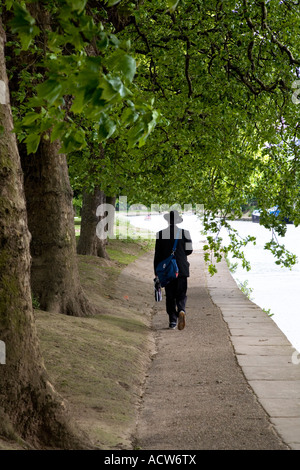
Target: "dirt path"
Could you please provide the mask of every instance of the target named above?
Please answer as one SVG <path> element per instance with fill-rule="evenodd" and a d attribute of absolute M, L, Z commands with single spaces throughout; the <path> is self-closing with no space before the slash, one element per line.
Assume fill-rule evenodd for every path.
<path fill-rule="evenodd" d="M 141 310 L 148 311 L 154 306 L 151 337 L 156 345 L 152 363 L 148 372 L 138 418 L 135 441 L 135 447 L 146 450 L 179 450 L 198 449 L 217 450 L 260 449 L 267 450 L 288 448 L 275 431 L 268 417 L 245 378 L 235 356 L 227 326 L 218 307 L 212 301 L 207 290 L 203 256 L 199 253 L 195 253 L 190 257 L 191 267 L 191 277 L 189 281 L 186 328 L 182 331 L 168 329 L 168 318 L 165 312 L 165 299 L 159 305 L 148 301 L 153 297 L 152 288 L 152 255 L 148 254 L 133 265 L 126 268 L 122 276 L 123 284 L 130 279 L 132 295 L 129 300 L 135 308 L 140 304 Z"/>

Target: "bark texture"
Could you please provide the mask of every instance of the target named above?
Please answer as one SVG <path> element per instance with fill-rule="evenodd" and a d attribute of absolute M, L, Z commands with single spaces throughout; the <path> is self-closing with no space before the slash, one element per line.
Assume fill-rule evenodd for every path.
<path fill-rule="evenodd" d="M 65 405 L 62 399 L 57 395 L 48 379 L 40 352 L 32 307 L 30 279 L 30 235 L 28 229 L 21 165 L 15 136 L 13 132 L 13 122 L 10 105 L 8 83 L 4 55 L 5 36 L 0 16 L 0 127 L 1 131 L 0 148 L 0 339 L 6 343 L 6 353 L 5 364 L 0 364 L 0 434 L 5 435 L 11 428 L 34 446 L 42 446 L 62 448 L 80 448 L 80 443 L 70 427 L 68 422 Z"/>
<path fill-rule="evenodd" d="M 24 179 L 28 216 L 28 223 L 32 238 L 31 245 L 32 265 L 31 276 L 33 293 L 39 301 L 43 310 L 77 316 L 85 316 L 95 314 L 94 308 L 86 298 L 80 284 L 76 253 L 76 243 L 74 221 L 74 212 L 72 202 L 72 191 L 70 186 L 66 156 L 59 153 L 60 145 L 58 141 L 51 143 L 49 133 L 42 139 L 36 155 L 28 155 L 22 149 L 22 165 L 24 173 Z"/>
<path fill-rule="evenodd" d="M 80 237 L 77 248 L 77 254 L 97 256 L 108 259 L 109 257 L 106 251 L 106 240 L 100 240 L 96 233 L 96 228 L 100 218 L 96 214 L 98 205 L 105 204 L 106 198 L 104 192 L 97 188 L 95 188 L 93 192 L 84 192 L 83 197 Z"/>

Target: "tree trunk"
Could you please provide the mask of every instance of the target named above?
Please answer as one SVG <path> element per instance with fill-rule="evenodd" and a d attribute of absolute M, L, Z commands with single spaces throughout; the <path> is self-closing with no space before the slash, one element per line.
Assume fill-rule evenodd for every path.
<path fill-rule="evenodd" d="M 76 253 L 76 243 L 74 221 L 74 212 L 72 202 L 72 191 L 70 185 L 66 157 L 59 153 L 60 146 L 58 141 L 51 143 L 49 133 L 42 139 L 37 154 L 27 156 L 22 146 L 21 157 L 24 176 L 28 216 L 28 223 L 32 238 L 31 244 L 32 268 L 31 272 L 33 292 L 43 310 L 77 316 L 84 316 L 94 314 L 95 310 L 86 299 L 80 284 Z"/>
<path fill-rule="evenodd" d="M 4 55 L 5 34 L 2 27 L 2 21 L 0 16 L 0 127 L 1 131 L 0 148 L 0 310 L 0 339 L 6 345 L 5 364 L 0 365 L 0 434 L 5 435 L 11 427 L 20 435 L 34 445 L 42 445 L 70 448 L 78 447 L 68 427 L 64 405 L 49 383 L 40 353 L 32 308 L 30 281 L 30 235 L 28 229 L 20 159 L 15 136 L 12 131 L 13 123 L 9 99 L 9 94 Z"/>
<path fill-rule="evenodd" d="M 112 207 L 113 209 L 114 210 L 110 210 L 108 216 L 108 236 L 112 238 L 115 236 L 114 230 L 115 226 L 115 212 L 116 200 L 116 196 L 106 196 L 106 203 Z"/>
<path fill-rule="evenodd" d="M 104 192 L 97 188 L 92 192 L 84 192 L 83 199 L 81 223 L 80 236 L 78 244 L 77 251 L 79 254 L 97 256 L 108 259 L 110 259 L 106 251 L 106 240 L 99 238 L 96 233 L 96 228 L 99 221 L 100 217 L 96 215 L 97 207 L 102 204 L 105 204 L 106 200 Z"/>

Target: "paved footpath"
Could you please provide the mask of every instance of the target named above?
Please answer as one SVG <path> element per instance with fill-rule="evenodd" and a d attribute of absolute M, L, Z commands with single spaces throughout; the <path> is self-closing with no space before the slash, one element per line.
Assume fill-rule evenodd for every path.
<path fill-rule="evenodd" d="M 295 351 L 270 317 L 243 295 L 232 278 L 225 262 L 218 265 L 218 273 L 211 278 L 205 269 L 202 252 L 190 255 L 191 275 L 189 281 L 186 328 L 182 331 L 168 329 L 168 318 L 165 312 L 165 301 L 155 304 L 152 325 L 156 349 L 147 378 L 137 425 L 136 446 L 146 450 L 202 450 L 269 450 L 300 449 L 300 365 L 292 364 L 292 355 Z M 139 261 L 145 268 L 141 281 L 152 276 L 152 258 L 148 255 Z"/>
<path fill-rule="evenodd" d="M 295 450 L 300 450 L 300 355 L 291 344 L 273 320 L 255 304 L 248 300 L 237 287 L 224 261 L 218 268 L 218 274 L 212 278 L 207 279 L 207 286 L 212 300 L 220 309 L 230 331 L 230 337 L 238 361 L 248 382 L 262 405 L 268 414 L 277 432 L 290 447 Z"/>

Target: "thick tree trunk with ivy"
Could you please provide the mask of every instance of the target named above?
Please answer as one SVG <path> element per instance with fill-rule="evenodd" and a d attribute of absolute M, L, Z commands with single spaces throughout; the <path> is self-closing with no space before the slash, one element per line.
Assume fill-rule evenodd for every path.
<path fill-rule="evenodd" d="M 108 259 L 109 257 L 106 251 L 106 239 L 100 239 L 97 235 L 96 228 L 101 218 L 96 214 L 98 206 L 106 202 L 105 193 L 98 188 L 95 188 L 93 192 L 89 192 L 85 191 L 83 195 L 83 200 L 81 222 L 80 236 L 77 248 L 77 254 L 97 256 Z"/>
<path fill-rule="evenodd" d="M 80 284 L 76 253 L 76 245 L 74 221 L 74 212 L 72 202 L 72 192 L 69 180 L 67 164 L 65 155 L 59 153 L 60 145 L 58 141 L 51 143 L 49 133 L 43 137 L 35 155 L 27 155 L 23 148 L 21 157 L 24 174 L 24 179 L 28 216 L 28 223 L 32 238 L 31 244 L 32 266 L 31 274 L 33 294 L 39 302 L 42 309 L 54 312 L 77 316 L 86 316 L 94 313 L 94 308 L 86 298 Z"/>
<path fill-rule="evenodd" d="M 0 18 L 0 126 L 1 130 L 0 149 L 0 280 L 0 338 L 6 346 L 5 364 L 0 364 L 0 435 L 7 436 L 16 433 L 32 445 L 65 448 L 78 448 L 78 442 L 68 424 L 65 406 L 62 399 L 57 395 L 48 379 L 40 353 L 32 307 L 30 280 L 30 234 L 28 230 L 21 166 L 15 135 L 12 133 L 13 123 L 9 99 L 8 83 L 5 66 L 4 51 L 5 36 Z"/>

